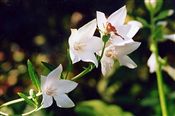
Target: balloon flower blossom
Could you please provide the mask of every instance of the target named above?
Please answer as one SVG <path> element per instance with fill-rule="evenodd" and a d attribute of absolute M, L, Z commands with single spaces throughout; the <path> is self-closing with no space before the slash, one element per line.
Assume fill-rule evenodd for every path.
<path fill-rule="evenodd" d="M 58 107 L 67 108 L 69 108 L 74 106 L 74 104 L 71 99 L 67 96 L 67 92 L 68 93 L 77 87 L 78 84 L 77 83 L 73 81 L 60 79 L 60 78 L 62 71 L 62 65 L 59 65 L 58 67 L 51 72 L 46 76 L 41 76 L 41 88 L 43 96 L 42 105 L 43 103 L 43 108 L 46 108 L 52 105 L 53 101 L 53 97 L 54 98 Z"/>
<path fill-rule="evenodd" d="M 101 38 L 94 36 L 93 36 L 96 29 L 96 19 L 94 19 L 82 27 L 77 30 L 78 29 L 71 29 L 71 34 L 69 38 L 69 42 L 70 56 L 73 64 L 80 61 L 81 60 L 85 62 L 90 62 L 94 63 L 96 67 L 98 67 L 98 63 L 97 59 L 95 55 L 95 53 L 99 52 L 102 48 L 103 46 L 103 42 Z"/>
<path fill-rule="evenodd" d="M 102 56 L 101 62 L 102 74 L 105 75 L 113 68 L 114 62 L 116 60 L 118 60 L 120 64 L 126 66 L 130 68 L 136 68 L 137 66 L 127 55 L 131 53 L 137 49 L 140 45 L 140 42 L 136 42 L 132 39 L 134 35 L 138 32 L 139 28 L 142 26 L 141 23 L 140 23 L 136 21 L 131 21 L 126 24 L 124 24 L 126 16 L 126 8 L 124 5 L 123 7 L 113 13 L 107 18 L 106 18 L 105 14 L 99 11 L 97 11 L 97 22 L 98 28 L 100 31 L 102 38 L 104 34 L 105 35 L 110 35 L 110 38 L 106 45 L 106 46 L 103 57 Z"/>

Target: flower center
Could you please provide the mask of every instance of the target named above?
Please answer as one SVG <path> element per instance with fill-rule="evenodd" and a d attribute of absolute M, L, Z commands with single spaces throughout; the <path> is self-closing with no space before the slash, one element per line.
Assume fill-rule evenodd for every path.
<path fill-rule="evenodd" d="M 76 51 L 82 51 L 84 49 L 82 48 L 86 46 L 86 44 L 78 42 L 73 45 L 75 46 L 73 46 Z"/>
<path fill-rule="evenodd" d="M 45 91 L 47 95 L 52 96 L 54 96 L 56 93 L 56 88 L 48 87 L 46 87 Z"/>
<path fill-rule="evenodd" d="M 106 51 L 105 54 L 106 56 L 113 59 L 117 59 L 117 52 L 114 50 L 110 49 Z"/>

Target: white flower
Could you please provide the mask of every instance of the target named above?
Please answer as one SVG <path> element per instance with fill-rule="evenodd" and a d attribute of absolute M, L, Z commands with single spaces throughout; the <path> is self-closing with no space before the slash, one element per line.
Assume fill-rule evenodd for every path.
<path fill-rule="evenodd" d="M 110 39 L 107 43 L 104 53 L 103 58 L 102 56 L 101 62 L 102 74 L 105 75 L 113 68 L 114 61 L 117 60 L 119 61 L 120 65 L 122 65 L 126 66 L 130 68 L 134 68 L 138 66 L 127 56 L 127 55 L 134 51 L 140 46 L 140 42 L 134 42 L 132 39 L 133 37 L 138 31 L 142 26 L 142 25 L 140 22 L 136 21 L 131 21 L 126 24 L 124 24 L 126 16 L 127 11 L 125 6 L 123 6 L 123 7 L 113 13 L 107 18 L 106 18 L 104 13 L 97 11 L 97 21 L 98 27 L 102 36 L 105 34 L 109 34 L 111 35 Z"/>
<path fill-rule="evenodd" d="M 42 103 L 44 108 L 46 108 L 52 105 L 53 101 L 53 97 L 54 98 L 58 107 L 69 108 L 74 106 L 74 104 L 71 99 L 67 96 L 67 92 L 68 93 L 74 89 L 75 89 L 78 84 L 75 82 L 68 80 L 61 80 L 60 78 L 62 70 L 62 65 L 59 65 L 58 67 L 51 72 L 49 73 L 47 77 L 43 76 L 41 76 L 41 88 L 43 96 L 43 98 Z"/>
<path fill-rule="evenodd" d="M 69 38 L 70 56 L 73 63 L 79 62 L 81 60 L 85 62 L 90 62 L 94 63 L 98 68 L 98 62 L 94 53 L 98 52 L 102 49 L 103 45 L 103 42 L 101 38 L 93 36 L 94 33 L 96 29 L 96 20 L 94 19 L 82 27 L 77 30 L 78 29 L 71 29 L 71 36 Z"/>
<path fill-rule="evenodd" d="M 128 41 L 126 41 L 121 44 L 116 43 L 113 41 L 115 43 L 113 43 L 106 48 L 105 49 L 104 54 L 101 60 L 101 62 L 102 74 L 105 75 L 113 68 L 114 61 L 117 60 L 119 61 L 120 65 L 123 65 L 128 67 L 132 69 L 137 67 L 137 66 L 132 59 L 131 60 L 129 56 L 126 56 L 131 53 L 137 49 L 140 45 L 140 42 Z"/>
<path fill-rule="evenodd" d="M 147 62 L 147 64 L 149 68 L 150 73 L 154 73 L 156 70 L 156 61 L 155 57 L 156 59 L 155 54 L 152 53 Z"/>
<path fill-rule="evenodd" d="M 126 16 L 127 10 L 126 12 L 126 8 L 124 5 L 123 7 L 113 13 L 107 18 L 106 19 L 105 14 L 99 11 L 97 11 L 97 21 L 98 27 L 101 33 L 101 35 L 107 34 L 111 34 L 111 39 L 118 37 L 118 40 L 119 38 L 122 42 L 122 39 L 127 39 L 132 40 L 131 39 L 138 31 L 141 26 L 142 26 L 140 22 L 136 21 L 128 22 L 128 24 L 124 24 Z"/>

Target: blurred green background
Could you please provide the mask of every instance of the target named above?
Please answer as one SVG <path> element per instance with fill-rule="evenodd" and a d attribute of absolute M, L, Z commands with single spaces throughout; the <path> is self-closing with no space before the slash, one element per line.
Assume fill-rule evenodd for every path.
<path fill-rule="evenodd" d="M 31 59 L 39 74 L 46 75 L 48 72 L 40 62 L 43 61 L 56 65 L 63 64 L 65 70 L 68 62 L 66 54 L 68 46 L 68 39 L 70 35 L 70 28 L 78 28 L 96 17 L 96 10 L 101 11 L 108 15 L 109 15 L 124 5 L 126 5 L 128 11 L 128 15 L 126 21 L 134 19 L 139 16 L 148 20 L 149 15 L 144 5 L 144 0 L 0 0 L 0 105 L 10 100 L 18 98 L 17 92 L 28 92 L 33 86 L 28 74 L 26 65 L 27 59 Z M 149 50 L 149 30 L 141 29 L 134 38 L 134 40 L 142 42 L 141 46 L 129 56 L 137 63 L 138 68 L 132 70 L 125 67 L 119 67 L 116 63 L 116 68 L 110 76 L 104 78 L 101 74 L 100 68 L 94 70 L 85 76 L 85 78 L 80 81 L 78 86 L 74 91 L 69 94 L 70 98 L 75 102 L 76 107 L 70 109 L 58 108 L 55 103 L 51 107 L 32 114 L 32 116 L 56 116 L 61 115 L 72 116 L 76 115 L 81 116 L 161 116 L 161 112 L 159 104 L 155 74 L 149 74 L 149 70 L 146 64 L 151 53 Z M 175 116 L 174 105 L 175 107 L 175 85 L 174 80 L 165 73 L 163 73 L 164 79 L 164 83 L 166 83 L 166 94 L 170 116 Z M 175 42 L 167 41 L 159 44 L 160 50 L 160 55 L 163 57 L 167 56 L 168 61 L 171 66 L 175 67 Z M 12 105 L 9 107 L 1 108 L 0 110 L 6 112 L 13 114 L 19 114 L 27 111 L 32 108 L 24 103 Z M 175 33 L 175 14 L 167 19 L 168 25 L 165 31 L 168 33 Z M 86 63 L 79 62 L 74 65 L 74 69 L 70 76 L 70 78 L 82 71 L 82 66 L 86 65 Z M 163 9 L 175 9 L 174 5 L 175 1 L 173 0 L 164 1 Z"/>

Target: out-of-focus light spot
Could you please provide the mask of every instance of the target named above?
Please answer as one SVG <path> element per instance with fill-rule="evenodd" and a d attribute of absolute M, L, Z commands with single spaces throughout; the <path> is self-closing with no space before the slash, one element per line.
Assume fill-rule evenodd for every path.
<path fill-rule="evenodd" d="M 11 46 L 11 51 L 14 52 L 20 49 L 19 45 L 15 43 L 12 43 Z"/>
<path fill-rule="evenodd" d="M 3 61 L 5 58 L 4 52 L 0 51 L 0 61 Z"/>
<path fill-rule="evenodd" d="M 24 58 L 25 57 L 24 52 L 20 51 L 14 51 L 13 56 L 14 61 L 19 62 L 21 62 Z"/>
<path fill-rule="evenodd" d="M 94 87 L 96 84 L 96 80 L 94 79 L 90 79 L 88 82 L 89 86 Z"/>
<path fill-rule="evenodd" d="M 71 17 L 71 25 L 73 26 L 77 25 L 77 24 L 81 19 L 82 21 L 83 15 L 79 12 L 74 12 Z"/>
<path fill-rule="evenodd" d="M 48 62 L 49 60 L 47 55 L 43 54 L 38 54 L 36 57 L 36 58 L 35 62 L 36 60 L 36 64 L 41 64 L 41 61 Z"/>
<path fill-rule="evenodd" d="M 5 76 L 4 75 L 0 75 L 0 81 L 4 81 Z"/>
<path fill-rule="evenodd" d="M 43 35 L 39 35 L 34 38 L 34 43 L 39 46 L 43 45 L 44 43 L 45 45 L 46 39 Z"/>
<path fill-rule="evenodd" d="M 19 64 L 17 68 L 19 72 L 20 73 L 22 74 L 26 72 L 27 68 L 25 65 L 21 64 L 20 65 Z"/>
<path fill-rule="evenodd" d="M 19 74 L 18 70 L 14 69 L 9 72 L 9 77 L 8 75 L 7 81 L 8 85 L 12 86 L 16 84 L 18 79 L 17 78 L 17 77 Z"/>
<path fill-rule="evenodd" d="M 4 93 L 4 91 L 3 87 L 0 87 L 0 95 L 1 97 Z"/>
<path fill-rule="evenodd" d="M 23 90 L 23 88 L 18 86 L 14 88 L 13 91 L 15 94 L 19 92 L 22 92 Z"/>
<path fill-rule="evenodd" d="M 10 62 L 4 62 L 1 66 L 1 68 L 5 71 L 6 71 L 10 70 L 11 66 Z"/>

